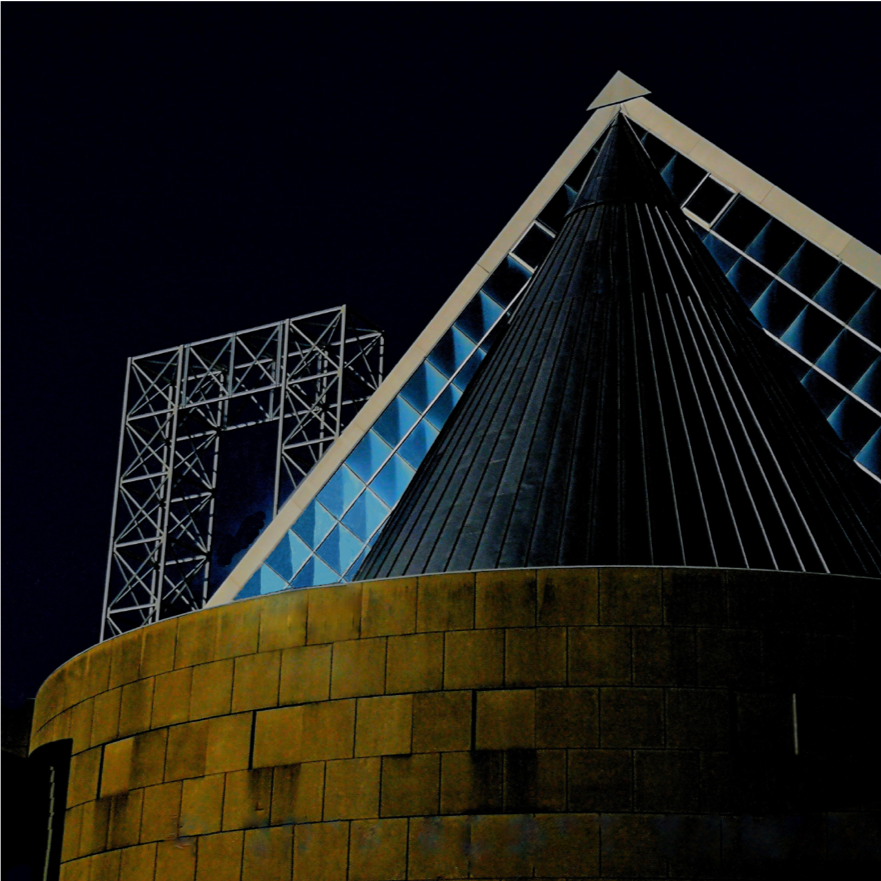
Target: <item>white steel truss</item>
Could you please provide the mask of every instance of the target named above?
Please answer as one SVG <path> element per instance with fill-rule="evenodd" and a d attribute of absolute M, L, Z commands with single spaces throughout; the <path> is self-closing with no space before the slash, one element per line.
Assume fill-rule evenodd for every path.
<path fill-rule="evenodd" d="M 182 612 L 199 609 L 208 601 L 218 470 L 224 434 L 268 423 L 278 423 L 272 517 L 317 462 L 383 380 L 383 332 L 344 306 L 128 359 L 109 558 L 106 577 L 101 640 Z"/>

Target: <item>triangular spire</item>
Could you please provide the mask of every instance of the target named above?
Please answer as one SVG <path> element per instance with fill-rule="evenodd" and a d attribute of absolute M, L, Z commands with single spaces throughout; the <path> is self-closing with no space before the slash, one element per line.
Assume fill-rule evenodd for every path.
<path fill-rule="evenodd" d="M 650 94 L 650 92 L 620 71 L 617 71 L 587 109 L 590 111 L 603 107 L 624 102 L 632 99 Z"/>
<path fill-rule="evenodd" d="M 529 286 L 508 329 L 483 364 L 386 525 L 358 575 L 366 578 L 448 571 L 561 565 L 677 565 L 880 574 L 881 554 L 873 527 L 849 488 L 832 431 L 785 368 L 777 368 L 775 349 L 695 236 L 625 119 L 619 115 L 609 130 L 599 154 L 554 246 Z"/>

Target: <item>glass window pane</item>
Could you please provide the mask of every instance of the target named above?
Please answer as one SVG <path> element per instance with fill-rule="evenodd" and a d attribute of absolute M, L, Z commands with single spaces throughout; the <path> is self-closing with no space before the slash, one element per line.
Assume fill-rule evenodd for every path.
<path fill-rule="evenodd" d="M 643 144 L 656 168 L 661 172 L 670 162 L 676 154 L 675 150 L 657 137 L 650 133 L 646 133 L 643 137 Z"/>
<path fill-rule="evenodd" d="M 853 328 L 875 342 L 881 341 L 878 336 L 881 325 L 881 294 L 876 290 L 848 323 Z"/>
<path fill-rule="evenodd" d="M 804 244 L 804 239 L 784 224 L 772 218 L 747 248 L 746 253 L 753 257 L 770 270 L 776 273 L 792 258 L 798 248 Z"/>
<path fill-rule="evenodd" d="M 788 288 L 777 281 L 773 281 L 754 304 L 751 310 L 762 326 L 777 336 L 782 335 L 794 321 L 804 306 L 804 300 Z"/>
<path fill-rule="evenodd" d="M 415 372 L 399 394 L 420 412 L 424 411 L 429 404 L 445 385 L 446 379 L 439 371 L 427 362 L 423 362 Z"/>
<path fill-rule="evenodd" d="M 393 446 L 397 445 L 418 418 L 420 414 L 399 395 L 392 401 L 374 425 L 374 430 Z"/>
<path fill-rule="evenodd" d="M 805 295 L 812 296 L 828 281 L 838 264 L 835 258 L 821 250 L 811 243 L 806 241 L 779 273 L 781 277 L 792 285 Z"/>
<path fill-rule="evenodd" d="M 455 385 L 463 391 L 470 382 L 486 354 L 481 348 L 477 348 L 474 353 L 468 360 L 457 375 L 454 380 Z"/>
<path fill-rule="evenodd" d="M 349 468 L 343 465 L 337 471 L 317 496 L 317 498 L 335 517 L 339 518 L 363 488 L 364 485 Z"/>
<path fill-rule="evenodd" d="M 860 379 L 877 356 L 877 351 L 861 339 L 845 329 L 838 336 L 830 346 L 817 361 L 817 366 L 823 370 L 843 385 L 849 388 Z"/>
<path fill-rule="evenodd" d="M 879 429 L 862 449 L 856 457 L 856 461 L 876 475 L 881 477 L 881 429 Z"/>
<path fill-rule="evenodd" d="M 727 273 L 727 277 L 747 305 L 751 308 L 772 282 L 773 278 L 766 272 L 746 258 L 740 258 Z"/>
<path fill-rule="evenodd" d="M 366 545 L 354 562 L 350 567 L 345 574 L 346 581 L 354 581 L 357 577 L 358 572 L 364 560 L 371 549 L 371 545 Z"/>
<path fill-rule="evenodd" d="M 518 257 L 534 269 L 539 267 L 551 249 L 554 238 L 537 225 L 533 224 L 513 250 Z"/>
<path fill-rule="evenodd" d="M 346 463 L 360 478 L 366 482 L 370 479 L 385 459 L 390 453 L 392 448 L 371 429 L 347 458 Z"/>
<path fill-rule="evenodd" d="M 822 306 L 844 321 L 848 321 L 863 306 L 873 289 L 872 284 L 847 267 L 839 265 L 835 271 L 814 297 L 815 302 Z"/>
<path fill-rule="evenodd" d="M 881 419 L 866 406 L 847 395 L 829 417 L 828 420 L 844 443 L 845 447 L 851 455 L 856 456 L 868 442 L 881 425 Z"/>
<path fill-rule="evenodd" d="M 328 536 L 318 549 L 319 556 L 336 572 L 342 573 L 348 568 L 362 550 L 364 543 L 342 525 L 338 525 Z"/>
<path fill-rule="evenodd" d="M 317 547 L 336 522 L 332 515 L 314 499 L 302 513 L 292 528 L 305 542 L 312 549 Z"/>
<path fill-rule="evenodd" d="M 293 585 L 296 589 L 338 583 L 340 579 L 339 575 L 335 572 L 321 560 L 313 556 L 306 563 L 295 578 Z"/>
<path fill-rule="evenodd" d="M 685 206 L 696 215 L 709 223 L 713 221 L 734 195 L 734 193 L 708 176 L 700 185 L 689 199 Z"/>
<path fill-rule="evenodd" d="M 807 389 L 811 397 L 827 418 L 841 402 L 846 395 L 844 390 L 813 369 L 809 369 L 801 381 L 803 386 Z"/>
<path fill-rule="evenodd" d="M 449 378 L 461 366 L 475 348 L 475 343 L 454 325 L 441 338 L 429 354 L 427 360 L 443 374 Z"/>
<path fill-rule="evenodd" d="M 267 560 L 267 564 L 285 580 L 290 581 L 309 556 L 311 552 L 304 542 L 294 533 L 289 530 L 284 536 Z"/>
<path fill-rule="evenodd" d="M 502 314 L 502 308 L 485 293 L 479 292 L 465 308 L 454 324 L 467 334 L 470 338 L 476 342 L 480 341 Z"/>
<path fill-rule="evenodd" d="M 806 305 L 790 327 L 785 332 L 781 338 L 783 342 L 790 346 L 813 362 L 826 350 L 840 330 L 840 325 L 819 309 L 812 305 Z"/>
<path fill-rule="evenodd" d="M 437 430 L 424 418 L 413 430 L 410 435 L 400 448 L 399 453 L 413 468 L 418 468 L 438 434 Z"/>
<path fill-rule="evenodd" d="M 881 410 L 881 358 L 877 358 L 853 388 L 854 393 L 864 400 L 876 409 Z"/>
<path fill-rule="evenodd" d="M 398 501 L 412 478 L 415 470 L 396 454 L 376 476 L 370 487 L 388 506 L 393 507 Z"/>
<path fill-rule="evenodd" d="M 366 541 L 383 522 L 391 510 L 371 491 L 367 490 L 358 499 L 349 511 L 343 521 L 344 525 L 362 541 Z"/>
<path fill-rule="evenodd" d="M 778 342 L 777 349 L 780 358 L 792 372 L 798 381 L 802 380 L 811 367 L 784 346 Z"/>
<path fill-rule="evenodd" d="M 561 230 L 565 222 L 566 215 L 573 204 L 577 195 L 576 190 L 565 183 L 548 203 L 539 215 L 539 220 L 557 233 Z"/>
<path fill-rule="evenodd" d="M 662 177 L 672 192 L 676 201 L 680 204 L 692 193 L 699 183 L 707 174 L 704 170 L 682 155 L 677 153 L 673 157 L 662 172 Z"/>
<path fill-rule="evenodd" d="M 507 307 L 529 278 L 530 274 L 525 268 L 510 256 L 506 256 L 500 264 L 483 285 L 483 290 L 498 303 L 504 307 Z"/>
<path fill-rule="evenodd" d="M 263 565 L 255 572 L 235 598 L 242 599 L 255 596 L 259 596 L 281 591 L 289 588 L 289 584 L 267 566 Z"/>
<path fill-rule="evenodd" d="M 710 253 L 723 272 L 727 273 L 740 257 L 737 251 L 736 251 L 711 233 L 707 233 L 703 241 L 704 245 Z"/>
<path fill-rule="evenodd" d="M 444 391 L 426 415 L 426 419 L 439 430 L 446 421 L 461 396 L 462 392 L 455 385 L 451 384 Z"/>
<path fill-rule="evenodd" d="M 738 196 L 715 224 L 713 228 L 719 235 L 739 248 L 744 249 L 753 241 L 770 219 L 767 213 L 743 196 Z"/>

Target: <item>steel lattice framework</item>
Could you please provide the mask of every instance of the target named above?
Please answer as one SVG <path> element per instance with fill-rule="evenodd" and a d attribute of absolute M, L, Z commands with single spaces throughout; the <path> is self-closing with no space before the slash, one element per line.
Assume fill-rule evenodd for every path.
<path fill-rule="evenodd" d="M 382 381 L 384 340 L 382 332 L 344 306 L 128 359 L 128 364 L 102 625 L 101 640 L 172 615 L 201 608 L 208 599 L 218 474 L 224 435 L 256 425 L 278 423 L 272 515 L 320 458 Z"/>

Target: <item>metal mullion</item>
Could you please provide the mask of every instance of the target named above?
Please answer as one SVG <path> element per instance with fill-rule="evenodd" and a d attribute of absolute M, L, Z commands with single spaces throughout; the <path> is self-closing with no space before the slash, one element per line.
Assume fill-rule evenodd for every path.
<path fill-rule="evenodd" d="M 279 347 L 279 410 L 273 495 L 273 517 L 278 513 L 280 502 L 281 469 L 283 459 L 285 414 L 288 388 L 287 368 L 288 362 L 289 328 L 290 321 L 285 321 L 283 329 L 280 334 Z"/>

